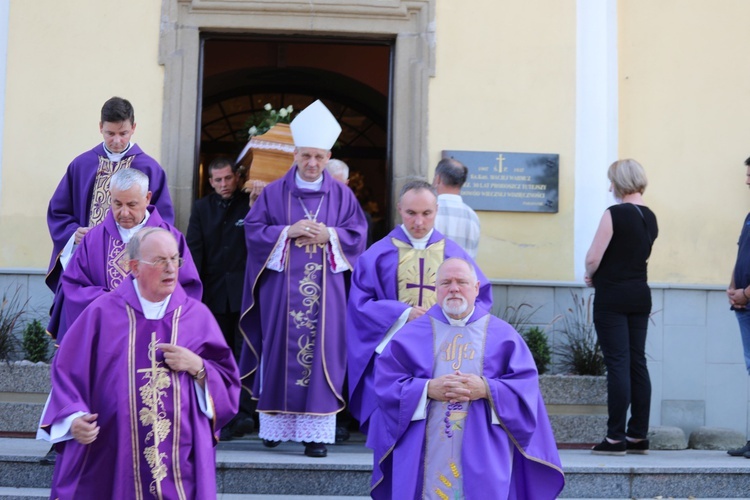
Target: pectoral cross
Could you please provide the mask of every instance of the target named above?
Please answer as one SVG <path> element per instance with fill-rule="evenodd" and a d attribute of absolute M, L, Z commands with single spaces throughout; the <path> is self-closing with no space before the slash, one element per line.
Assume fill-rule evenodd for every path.
<path fill-rule="evenodd" d="M 435 286 L 430 286 L 424 282 L 424 269 L 425 259 L 421 257 L 419 259 L 419 283 L 407 283 L 405 288 L 409 289 L 418 288 L 419 292 L 418 300 L 416 305 L 422 308 L 423 302 L 423 294 L 425 289 L 435 292 L 436 288 Z"/>

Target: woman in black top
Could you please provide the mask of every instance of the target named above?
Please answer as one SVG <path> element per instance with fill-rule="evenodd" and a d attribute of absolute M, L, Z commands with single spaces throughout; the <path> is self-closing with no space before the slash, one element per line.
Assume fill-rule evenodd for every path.
<path fill-rule="evenodd" d="M 608 177 L 612 184 L 610 189 L 620 203 L 610 207 L 605 211 L 586 257 L 586 285 L 595 287 L 594 308 L 594 322 L 607 370 L 608 392 L 608 431 L 605 439 L 592 449 L 595 454 L 623 455 L 629 453 L 647 453 L 649 446 L 647 436 L 649 422 L 651 387 L 645 355 L 647 327 L 652 304 L 650 290 L 647 283 L 647 264 L 653 242 L 658 234 L 656 216 L 643 204 L 642 195 L 648 183 L 643 166 L 631 159 L 617 161 L 609 167 Z M 631 419 L 626 422 L 628 406 L 631 410 Z"/>

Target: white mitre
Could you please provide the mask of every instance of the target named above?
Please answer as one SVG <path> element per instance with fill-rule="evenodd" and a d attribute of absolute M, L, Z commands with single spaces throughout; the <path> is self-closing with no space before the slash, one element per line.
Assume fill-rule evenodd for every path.
<path fill-rule="evenodd" d="M 294 142 L 295 147 L 305 147 L 321 149 L 327 151 L 331 150 L 342 130 L 336 119 L 324 104 L 319 100 L 318 99 L 298 114 L 290 124 L 290 127 Z"/>

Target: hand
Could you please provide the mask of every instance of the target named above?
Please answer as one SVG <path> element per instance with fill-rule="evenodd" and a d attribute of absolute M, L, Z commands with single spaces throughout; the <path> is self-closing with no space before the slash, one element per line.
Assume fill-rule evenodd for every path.
<path fill-rule="evenodd" d="M 408 316 L 407 321 L 408 322 L 418 318 L 425 314 L 428 310 L 424 308 L 419 306 L 412 306 L 411 310 Z"/>
<path fill-rule="evenodd" d="M 252 180 L 251 183 L 251 187 L 249 191 L 249 206 L 252 207 L 254 203 L 260 195 L 263 189 L 267 184 L 266 182 L 258 180 Z"/>
<path fill-rule="evenodd" d="M 319 223 L 307 220 L 303 220 L 302 232 L 305 233 L 297 236 L 297 244 L 301 246 L 306 245 L 310 245 L 325 244 L 330 240 L 330 236 L 324 223 Z"/>
<path fill-rule="evenodd" d="M 484 380 L 480 376 L 473 374 L 464 374 L 457 370 L 456 375 L 459 381 L 462 381 L 465 387 L 469 389 L 469 399 L 473 401 L 479 399 L 486 398 L 488 397 L 487 390 Z"/>
<path fill-rule="evenodd" d="M 187 348 L 171 344 L 164 343 L 156 344 L 156 348 L 163 351 L 165 363 L 174 371 L 180 372 L 184 371 L 188 372 L 191 376 L 195 376 L 204 366 L 203 359 L 199 356 Z"/>
<path fill-rule="evenodd" d="M 465 385 L 465 381 L 455 374 L 446 374 L 429 381 L 427 394 L 429 398 L 439 401 L 458 402 L 466 402 L 470 400 L 471 390 Z"/>
<path fill-rule="evenodd" d="M 591 277 L 587 275 L 585 276 L 584 277 L 584 281 L 587 287 L 593 287 L 593 281 Z"/>
<path fill-rule="evenodd" d="M 730 305 L 736 309 L 746 309 L 748 304 L 748 300 L 742 288 L 731 288 L 731 287 L 727 289 L 727 293 Z"/>
<path fill-rule="evenodd" d="M 71 433 L 74 439 L 81 444 L 86 445 L 90 444 L 96 440 L 100 429 L 96 421 L 98 414 L 87 414 L 74 419 L 71 425 Z"/>
<path fill-rule="evenodd" d="M 91 227 L 80 227 L 78 228 L 77 228 L 74 234 L 74 244 L 79 245 L 86 233 L 90 231 Z"/>

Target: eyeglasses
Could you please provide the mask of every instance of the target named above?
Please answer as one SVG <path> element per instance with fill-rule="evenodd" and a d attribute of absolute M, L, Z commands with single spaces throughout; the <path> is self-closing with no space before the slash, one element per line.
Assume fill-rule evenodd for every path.
<path fill-rule="evenodd" d="M 181 257 L 163 258 L 159 257 L 155 261 L 151 262 L 139 259 L 139 262 L 145 263 L 156 267 L 160 267 L 167 271 L 168 268 L 168 264 L 171 264 L 177 268 L 181 268 L 184 264 L 184 259 Z"/>

